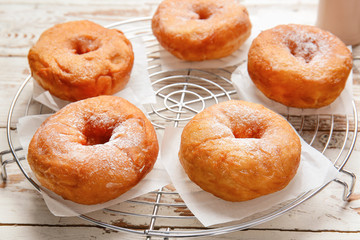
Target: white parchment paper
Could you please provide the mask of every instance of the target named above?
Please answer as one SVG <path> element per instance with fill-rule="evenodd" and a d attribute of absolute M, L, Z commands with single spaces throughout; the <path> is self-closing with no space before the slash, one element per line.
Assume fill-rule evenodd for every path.
<path fill-rule="evenodd" d="M 140 102 L 143 104 L 156 103 L 156 98 L 155 93 L 152 87 L 148 71 L 147 70 L 147 59 L 145 46 L 141 37 L 133 38 L 130 40 L 132 44 L 134 53 L 134 63 L 129 82 L 125 88 L 113 95 L 122 97 L 128 100 L 128 96 L 127 91 L 129 89 L 133 92 L 138 102 Z M 52 95 L 48 91 L 44 90 L 34 79 L 33 84 L 33 98 L 44 105 L 55 111 L 59 110 L 70 102 L 58 98 Z"/>
<path fill-rule="evenodd" d="M 170 179 L 160 160 L 160 153 L 155 165 L 151 172 L 132 189 L 115 199 L 102 204 L 90 205 L 86 205 L 78 204 L 68 200 L 65 200 L 60 196 L 43 187 L 41 193 L 50 211 L 56 216 L 75 216 L 99 210 L 150 192 L 171 183 Z M 51 115 L 48 114 L 46 115 L 36 115 L 20 118 L 17 126 L 18 134 L 20 143 L 26 153 L 27 153 L 28 147 L 33 135 L 44 120 Z M 136 96 L 131 93 L 131 89 L 127 89 L 128 94 L 127 97 L 129 101 L 141 108 L 141 104 L 135 100 Z M 30 172 L 31 177 L 41 186 L 41 184 L 36 179 L 33 173 Z M 159 146 L 160 145 L 162 136 L 158 135 Z"/>
<path fill-rule="evenodd" d="M 190 210 L 205 227 L 209 226 L 238 220 L 262 211 L 269 209 L 274 206 L 281 203 L 294 198 L 305 192 L 323 185 L 333 180 L 338 174 L 338 172 L 331 162 L 326 157 L 306 143 L 305 141 L 301 140 L 302 147 L 301 160 L 298 172 L 286 188 L 278 192 L 248 201 L 242 202 L 231 202 L 220 199 L 209 193 L 204 191 L 190 180 L 187 176 L 180 163 L 177 154 L 180 147 L 182 128 L 166 128 L 164 134 L 162 143 L 161 158 L 174 186 Z"/>
<path fill-rule="evenodd" d="M 223 58 L 211 60 L 199 61 L 195 61 L 191 62 L 182 60 L 177 58 L 164 49 L 165 48 L 160 47 L 160 62 L 162 70 L 166 71 L 180 69 L 184 69 L 193 68 L 197 69 L 212 68 L 222 68 L 232 66 L 239 64 L 247 59 L 247 52 L 250 46 L 251 42 L 249 38 L 240 48 L 229 56 Z"/>

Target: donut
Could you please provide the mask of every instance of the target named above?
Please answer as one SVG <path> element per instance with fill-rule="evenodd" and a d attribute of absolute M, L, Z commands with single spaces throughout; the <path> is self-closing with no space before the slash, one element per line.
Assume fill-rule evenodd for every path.
<path fill-rule="evenodd" d="M 248 13 L 246 8 L 233 0 L 185 0 L 181 1 L 173 0 L 166 0 L 161 2 L 152 18 L 152 30 L 160 45 L 179 59 L 190 61 L 198 61 L 221 58 L 229 55 L 239 48 L 251 34 L 251 24 Z"/>
<path fill-rule="evenodd" d="M 283 117 L 261 105 L 239 100 L 231 100 L 210 106 L 198 114 L 184 127 L 181 137 L 180 149 L 178 154 L 180 162 L 189 178 L 202 189 L 226 201 L 239 202 L 252 199 L 278 191 L 284 188 L 296 174 L 299 165 L 301 152 L 301 144 L 298 136 L 290 125 Z"/>
<path fill-rule="evenodd" d="M 130 41 L 124 35 L 121 31 L 114 29 L 107 29 L 93 22 L 85 20 L 74 21 L 58 24 L 43 32 L 38 40 L 28 53 L 28 60 L 32 76 L 39 84 L 43 88 L 58 98 L 69 101 L 76 101 L 91 97 L 102 95 L 111 95 L 123 89 L 129 81 L 134 59 L 134 55 Z"/>
<path fill-rule="evenodd" d="M 151 123 L 137 107 L 122 98 L 108 95 L 90 98 L 71 103 L 66 106 L 45 120 L 35 133 L 29 145 L 27 159 L 32 171 L 42 186 L 54 192 L 67 200 L 86 205 L 102 203 L 118 197 L 133 187 L 150 172 L 157 158 L 159 146 L 154 128 Z"/>
<path fill-rule="evenodd" d="M 286 106 L 300 108 L 318 108 L 329 105 L 340 95 L 344 88 L 352 67 L 352 55 L 350 51 L 342 41 L 331 33 L 313 26 L 294 24 L 280 25 L 262 32 L 254 39 L 248 53 L 248 62 L 247 66 L 249 75 L 256 87 L 267 97 Z"/>

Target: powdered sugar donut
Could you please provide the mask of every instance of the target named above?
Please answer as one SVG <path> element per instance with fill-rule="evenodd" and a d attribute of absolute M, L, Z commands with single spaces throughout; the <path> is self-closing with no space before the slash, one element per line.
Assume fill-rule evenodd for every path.
<path fill-rule="evenodd" d="M 245 201 L 278 191 L 284 188 L 296 174 L 300 162 L 301 148 L 300 139 L 287 121 L 276 113 L 260 105 L 243 101 L 233 100 L 213 105 L 196 115 L 185 127 L 182 133 L 179 157 L 181 163 L 189 178 L 203 189 L 225 200 L 232 201 Z"/>
<path fill-rule="evenodd" d="M 150 172 L 157 158 L 158 152 L 158 143 L 155 131 L 151 123 L 139 109 L 123 98 L 112 96 L 100 96 L 71 103 L 47 119 L 36 132 L 30 143 L 28 153 L 28 162 L 36 177 L 42 185 L 69 200 L 83 204 L 98 204 L 116 198 L 133 187 Z"/>
<path fill-rule="evenodd" d="M 153 33 L 159 42 L 165 49 L 178 58 L 189 61 L 198 61 L 221 58 L 229 55 L 239 48 L 251 34 L 251 24 L 248 12 L 246 8 L 234 0 L 164 0 L 159 6 L 152 19 L 152 27 Z"/>
<path fill-rule="evenodd" d="M 134 55 L 131 43 L 122 32 L 116 29 L 109 29 L 90 21 L 83 20 L 79 21 L 72 21 L 55 25 L 42 33 L 39 39 L 36 43 L 29 51 L 28 56 L 28 60 L 32 75 L 42 88 L 49 91 L 53 95 L 61 99 L 69 101 L 75 101 L 97 96 L 102 95 L 111 95 L 123 89 L 129 81 L 134 59 Z"/>
<path fill-rule="evenodd" d="M 288 25 L 280 25 L 271 29 L 261 32 L 253 41 L 248 54 L 248 71 L 252 80 L 259 90 L 266 96 L 271 99 L 290 107 L 307 108 L 319 108 L 330 104 L 340 95 L 343 90 L 352 67 L 352 56 L 350 51 L 340 39 L 328 32 L 313 26 L 290 24 Z"/>

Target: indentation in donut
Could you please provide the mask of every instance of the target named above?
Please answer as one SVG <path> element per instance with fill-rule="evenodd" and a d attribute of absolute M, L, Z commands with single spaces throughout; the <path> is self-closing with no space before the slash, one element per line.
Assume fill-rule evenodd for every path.
<path fill-rule="evenodd" d="M 120 54 L 116 54 L 110 57 L 110 61 L 114 64 L 121 64 L 119 63 L 123 62 L 123 58 Z"/>
<path fill-rule="evenodd" d="M 84 131 L 84 134 L 86 138 L 86 144 L 84 145 L 91 145 L 104 144 L 110 141 L 112 131 L 108 131 L 102 132 L 101 130 L 97 129 L 94 130 L 96 131 L 91 130 L 89 130 L 93 128 L 86 128 L 86 131 Z"/>
<path fill-rule="evenodd" d="M 96 116 L 94 115 L 89 117 L 85 117 L 85 121 L 84 128 L 82 131 L 86 139 L 86 141 L 85 145 L 93 145 L 108 143 L 112 135 L 114 127 L 114 122 L 101 116 L 102 115 Z"/>
<path fill-rule="evenodd" d="M 302 59 L 307 63 L 309 63 L 313 58 L 315 56 L 319 49 L 319 47 L 315 40 L 310 37 L 306 38 L 303 38 L 300 37 L 296 38 L 291 38 L 287 39 L 286 44 L 290 51 L 290 52 L 294 57 Z"/>
<path fill-rule="evenodd" d="M 198 19 L 200 20 L 204 20 L 209 19 L 212 15 L 213 14 L 210 8 L 202 6 L 197 6 L 199 7 L 195 7 L 194 12 L 198 15 Z"/>
<path fill-rule="evenodd" d="M 258 126 L 252 125 L 254 126 L 236 127 L 232 130 L 232 131 L 235 138 L 244 138 L 242 139 L 249 138 L 258 139 L 262 138 L 263 134 L 264 131 Z"/>
<path fill-rule="evenodd" d="M 93 38 L 89 36 L 82 36 L 77 38 L 72 41 L 72 47 L 75 51 L 75 54 L 81 55 L 84 54 L 94 51 L 100 48 L 100 44 L 98 40 Z"/>

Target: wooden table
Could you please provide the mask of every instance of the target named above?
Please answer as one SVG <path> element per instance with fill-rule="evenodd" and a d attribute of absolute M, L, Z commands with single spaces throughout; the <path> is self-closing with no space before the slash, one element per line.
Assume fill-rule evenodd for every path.
<path fill-rule="evenodd" d="M 137 1 L 127 0 L 118 1 L 112 0 L 81 0 L 77 1 L 63 0 L 49 1 L 35 0 L 31 1 L 7 0 L 1 0 L 0 17 L 0 97 L 1 101 L 0 110 L 0 151 L 8 149 L 6 134 L 6 121 L 10 104 L 19 86 L 29 73 L 26 56 L 28 50 L 44 30 L 57 23 L 73 20 L 88 19 L 103 25 L 136 17 L 151 16 L 155 10 L 160 0 L 141 0 Z M 0 182 L 0 239 L 37 239 L 145 239 L 145 237 L 128 233 L 116 232 L 93 225 L 76 217 L 63 218 L 54 216 L 50 213 L 41 197 L 23 176 L 15 163 L 7 165 L 8 178 L 6 182 Z M 323 191 L 294 209 L 271 221 L 246 230 L 201 239 L 360 239 L 360 189 L 357 184 L 355 191 L 350 200 L 342 201 L 343 186 L 332 182 Z M 274 6 L 289 12 L 303 12 L 313 17 L 310 21 L 316 18 L 317 1 L 308 0 L 288 1 L 274 0 L 268 1 L 254 0 L 242 1 L 248 7 L 250 15 L 270 6 Z M 354 60 L 353 95 L 359 111 L 360 108 L 360 78 L 359 74 L 360 60 Z M 360 143 L 357 143 L 346 168 L 351 171 L 359 174 Z M 360 56 L 360 47 L 353 46 L 353 56 Z M 335 143 L 332 148 L 340 147 Z M 151 239 L 164 239 L 154 237 Z"/>

